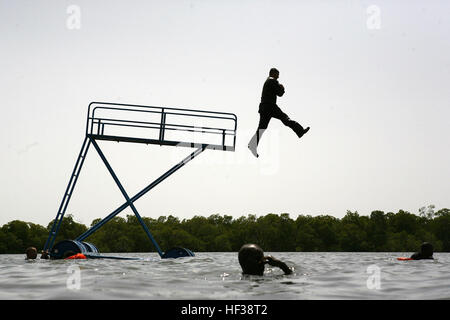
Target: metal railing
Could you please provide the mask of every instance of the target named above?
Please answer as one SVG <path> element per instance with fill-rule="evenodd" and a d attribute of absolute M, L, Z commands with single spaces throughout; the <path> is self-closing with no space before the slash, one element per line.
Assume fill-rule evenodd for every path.
<path fill-rule="evenodd" d="M 204 147 L 208 149 L 231 151 L 235 150 L 237 122 L 237 116 L 232 113 L 165 107 L 149 106 L 113 103 L 101 102 L 93 102 L 89 104 L 86 129 L 86 135 L 95 137 L 95 139 L 165 145 L 196 147 Z M 172 132 L 193 134 L 192 140 L 185 137 L 179 138 L 167 138 L 166 135 Z M 127 133 L 125 129 L 140 130 L 139 134 Z M 193 141 L 194 138 L 207 141 Z M 200 126 L 192 122 L 201 122 Z"/>

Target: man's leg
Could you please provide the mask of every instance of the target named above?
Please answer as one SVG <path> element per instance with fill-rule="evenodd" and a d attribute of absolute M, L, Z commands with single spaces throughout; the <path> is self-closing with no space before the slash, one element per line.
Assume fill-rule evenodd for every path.
<path fill-rule="evenodd" d="M 309 127 L 305 129 L 297 122 L 289 118 L 289 116 L 282 111 L 278 106 L 276 106 L 272 115 L 273 117 L 278 119 L 282 121 L 283 124 L 289 127 L 296 133 L 299 138 L 303 136 L 309 129 Z"/>
<path fill-rule="evenodd" d="M 267 128 L 271 118 L 271 115 L 265 112 L 261 112 L 260 115 L 260 119 L 258 127 L 255 133 L 251 139 L 248 146 L 251 151 L 255 157 L 258 157 L 257 151 L 257 147 L 262 136 L 264 132 Z"/>

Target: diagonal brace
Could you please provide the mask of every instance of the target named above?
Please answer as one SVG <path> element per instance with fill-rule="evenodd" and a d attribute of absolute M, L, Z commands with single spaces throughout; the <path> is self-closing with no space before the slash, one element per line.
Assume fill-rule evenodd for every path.
<path fill-rule="evenodd" d="M 127 201 L 102 220 L 81 235 L 75 240 L 82 241 L 129 206 L 130 206 L 141 224 L 158 251 L 161 257 L 162 253 L 158 245 L 152 236 L 133 204 L 136 201 L 183 166 L 206 149 L 206 145 L 203 145 L 169 170 L 138 193 L 133 198 L 129 198 L 117 177 L 97 144 L 93 138 L 89 138 L 107 167 L 116 182 L 124 195 Z"/>
<path fill-rule="evenodd" d="M 159 246 L 151 234 L 149 230 L 143 221 L 136 208 L 126 192 L 120 181 L 113 170 L 94 138 L 90 138 L 93 145 L 99 154 L 105 165 L 125 198 L 127 203 L 131 208 L 147 235 L 150 239 L 156 248 L 160 256 L 164 255 L 163 254 Z"/>

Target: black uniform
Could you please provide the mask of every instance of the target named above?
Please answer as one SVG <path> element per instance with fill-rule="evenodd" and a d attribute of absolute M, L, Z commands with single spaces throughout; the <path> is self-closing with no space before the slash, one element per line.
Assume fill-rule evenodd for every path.
<path fill-rule="evenodd" d="M 423 242 L 421 246 L 420 251 L 413 254 L 410 258 L 414 260 L 429 259 L 434 259 L 433 256 L 433 252 L 434 250 L 432 244 L 427 242 Z"/>
<path fill-rule="evenodd" d="M 265 81 L 262 92 L 261 101 L 259 107 L 260 119 L 257 131 L 250 141 L 250 143 L 252 146 L 255 142 L 257 146 L 262 135 L 265 129 L 267 129 L 269 123 L 272 117 L 281 120 L 283 124 L 289 127 L 300 137 L 304 134 L 304 128 L 297 122 L 291 119 L 280 109 L 276 103 L 277 97 L 278 96 L 282 97 L 285 92 L 284 87 L 279 83 L 277 79 L 270 77 Z"/>
<path fill-rule="evenodd" d="M 410 258 L 414 260 L 431 259 L 435 259 L 431 256 L 422 254 L 423 253 L 417 252 L 413 254 Z"/>

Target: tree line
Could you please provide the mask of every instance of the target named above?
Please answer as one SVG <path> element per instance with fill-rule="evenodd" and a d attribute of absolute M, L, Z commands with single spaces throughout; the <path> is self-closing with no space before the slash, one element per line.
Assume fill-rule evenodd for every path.
<path fill-rule="evenodd" d="M 396 213 L 379 211 L 374 211 L 369 215 L 361 215 L 356 212 L 348 211 L 342 219 L 327 215 L 312 216 L 308 215 L 299 215 L 294 220 L 288 213 L 276 214 L 271 213 L 258 217 L 252 214 L 236 218 L 226 215 L 213 214 L 208 217 L 198 216 L 182 220 L 172 215 L 155 218 L 142 217 L 144 221 L 163 251 L 176 246 L 188 248 L 195 252 L 236 252 L 244 243 L 255 243 L 260 245 L 264 251 L 281 252 L 303 251 L 308 252 L 314 251 L 325 252 L 335 251 L 354 252 L 412 252 L 418 250 L 421 243 L 426 241 L 432 243 L 436 251 L 450 252 L 450 210 L 446 208 L 435 211 L 434 205 L 419 209 L 418 215 L 401 210 Z M 125 217 L 115 217 L 85 240 L 96 245 L 100 252 L 150 252 L 156 250 L 133 214 Z M 40 251 L 43 247 L 53 224 L 52 220 L 46 227 L 28 222 L 14 220 L 0 227 L 0 253 L 5 254 L 24 253 L 27 247 L 34 246 Z M 89 228 L 75 221 L 72 215 L 65 215 L 55 243 L 64 239 L 74 239 Z M 94 219 L 91 226 L 102 220 Z"/>

